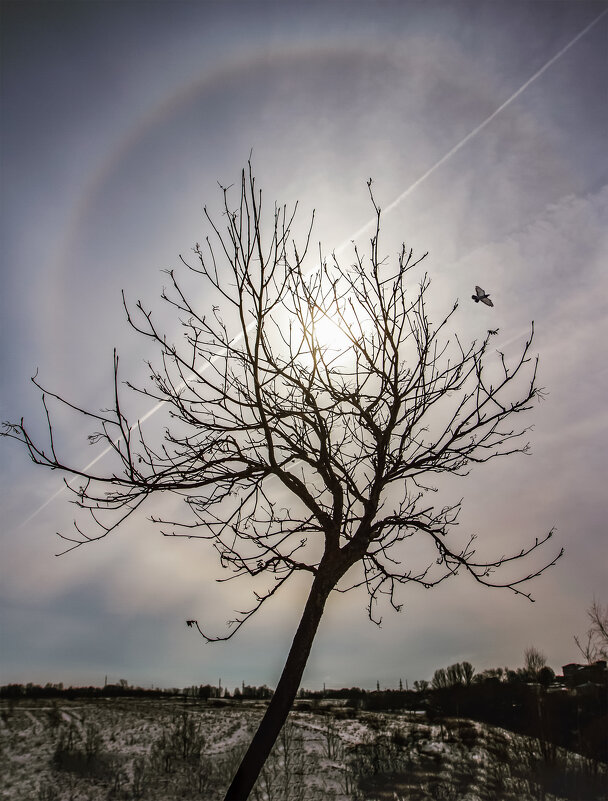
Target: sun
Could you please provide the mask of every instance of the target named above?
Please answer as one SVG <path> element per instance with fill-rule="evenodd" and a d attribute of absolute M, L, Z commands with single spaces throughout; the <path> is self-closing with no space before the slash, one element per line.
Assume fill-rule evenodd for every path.
<path fill-rule="evenodd" d="M 311 325 L 311 330 L 314 346 L 322 351 L 334 354 L 346 352 L 352 347 L 352 332 L 350 333 L 345 325 L 341 320 L 337 320 L 330 316 L 320 315 Z"/>

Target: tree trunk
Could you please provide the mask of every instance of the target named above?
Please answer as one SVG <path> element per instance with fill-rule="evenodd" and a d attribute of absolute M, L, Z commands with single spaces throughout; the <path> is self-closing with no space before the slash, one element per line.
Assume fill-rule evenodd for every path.
<path fill-rule="evenodd" d="M 325 602 L 340 575 L 329 576 L 327 572 L 320 569 L 314 580 L 297 630 L 277 687 L 256 733 L 226 793 L 224 801 L 246 801 L 271 750 L 286 720 L 298 690 L 316 632 L 323 613 Z"/>

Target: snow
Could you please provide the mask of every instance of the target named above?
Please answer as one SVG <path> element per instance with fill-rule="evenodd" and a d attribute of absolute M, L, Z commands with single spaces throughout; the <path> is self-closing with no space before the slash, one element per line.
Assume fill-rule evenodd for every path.
<path fill-rule="evenodd" d="M 203 702 L 184 702 L 180 700 L 117 699 L 85 703 L 61 702 L 55 725 L 48 704 L 22 706 L 0 701 L 2 716 L 0 731 L 3 782 L 0 797 L 4 801 L 105 801 L 112 792 L 116 798 L 135 798 L 140 780 L 145 801 L 201 800 L 219 801 L 263 714 L 264 706 L 211 708 Z M 541 761 L 538 743 L 498 728 L 469 721 L 449 718 L 430 723 L 422 716 L 406 712 L 392 714 L 361 712 L 345 718 L 345 710 L 293 711 L 264 770 L 264 786 L 253 801 L 353 801 L 424 801 L 433 798 L 474 801 L 534 801 L 542 790 L 547 801 L 568 801 L 568 795 L 555 795 L 556 787 L 545 787 L 549 767 Z M 161 772 L 159 743 L 170 749 L 175 742 L 175 732 L 184 720 L 192 721 L 203 738 L 201 756 L 185 761 L 172 754 L 168 773 Z M 92 761 L 67 757 L 60 771 L 52 759 L 58 742 L 71 726 L 82 755 L 87 738 L 98 732 L 101 740 Z M 563 769 L 589 783 L 583 758 L 558 752 L 557 761 Z M 595 791 L 595 796 L 578 795 L 588 801 L 607 797 Z M 606 778 L 606 766 L 599 766 L 600 783 Z M 287 797 L 278 784 L 290 781 Z"/>

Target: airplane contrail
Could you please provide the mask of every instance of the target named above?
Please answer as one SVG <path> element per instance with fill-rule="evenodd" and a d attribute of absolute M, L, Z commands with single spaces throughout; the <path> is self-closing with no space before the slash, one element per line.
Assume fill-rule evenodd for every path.
<path fill-rule="evenodd" d="M 387 207 L 381 210 L 383 215 L 389 214 L 412 192 L 489 124 L 505 109 L 512 103 L 534 82 L 540 77 L 608 13 L 608 7 L 595 18 L 554 55 L 487 117 L 464 137 L 428 169 L 406 189 L 397 196 Z M 335 255 L 340 253 L 367 231 L 377 222 L 374 216 L 334 250 Z M 65 490 L 63 485 L 59 490 L 52 495 L 25 520 L 21 523 L 20 528 L 28 523 Z M 164 405 L 165 401 L 160 401 L 128 429 L 131 431 L 152 416 Z M 113 449 L 109 446 L 83 468 L 83 472 L 87 471 Z M 241 331 L 231 342 L 236 343 L 244 336 Z M 65 483 L 70 485 L 79 477 L 74 477 Z M 509 340 L 508 344 L 520 338 L 520 334 Z M 186 386 L 184 381 L 181 386 Z"/>
<path fill-rule="evenodd" d="M 406 189 L 391 202 L 386 208 L 382 209 L 382 214 L 387 214 L 394 210 L 400 203 L 431 175 L 491 122 L 506 108 L 513 102 L 535 81 L 575 44 L 604 16 L 608 13 L 608 7 L 582 30 L 528 79 L 506 100 L 492 113 L 463 138 Z M 352 240 L 356 239 L 375 224 L 376 220 L 374 217 L 365 224 L 351 237 L 339 246 L 336 252 L 343 250 Z"/>
<path fill-rule="evenodd" d="M 33 519 L 56 498 L 63 493 L 66 488 L 65 484 L 71 486 L 80 476 L 75 476 L 68 480 L 52 495 L 45 501 L 27 518 L 18 526 L 21 528 Z M 132 431 L 152 416 L 164 405 L 165 401 L 160 401 L 139 419 L 129 428 L 129 432 Z M 109 445 L 89 463 L 81 471 L 86 472 L 105 456 L 113 449 Z M 118 444 L 119 439 L 116 439 L 113 444 Z M 185 386 L 185 381 L 178 388 Z"/>

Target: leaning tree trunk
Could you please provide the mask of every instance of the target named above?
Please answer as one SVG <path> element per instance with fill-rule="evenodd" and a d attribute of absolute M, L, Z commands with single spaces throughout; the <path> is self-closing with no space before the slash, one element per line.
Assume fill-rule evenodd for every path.
<path fill-rule="evenodd" d="M 339 575 L 330 575 L 325 571 L 319 571 L 314 580 L 297 630 L 277 687 L 256 733 L 226 793 L 224 801 L 246 801 L 271 750 L 286 720 L 298 690 L 316 632 L 329 594 L 339 578 Z"/>

